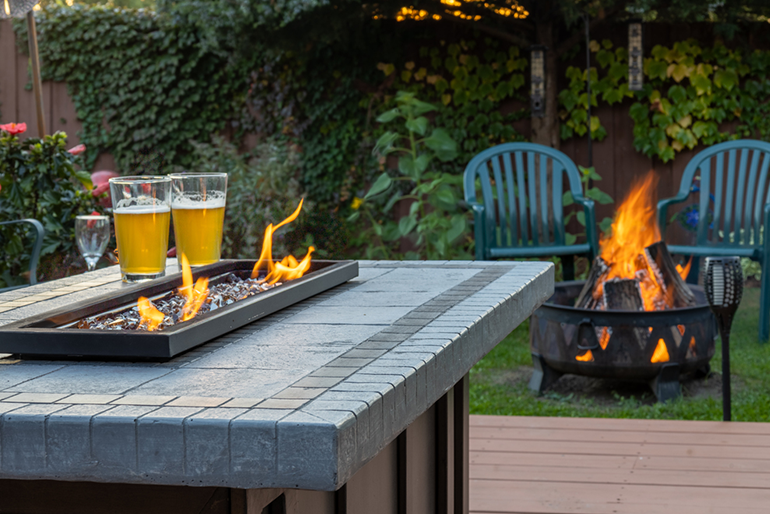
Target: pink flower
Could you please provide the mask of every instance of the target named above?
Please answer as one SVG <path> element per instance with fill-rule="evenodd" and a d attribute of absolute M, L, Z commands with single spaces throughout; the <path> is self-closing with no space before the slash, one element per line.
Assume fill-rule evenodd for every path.
<path fill-rule="evenodd" d="M 68 150 L 68 154 L 69 153 L 73 155 L 76 156 L 86 151 L 86 147 L 84 144 L 80 144 Z"/>
<path fill-rule="evenodd" d="M 0 125 L 0 130 L 7 131 L 10 135 L 14 135 L 23 133 L 26 131 L 27 127 L 26 123 L 8 123 L 10 124 Z"/>

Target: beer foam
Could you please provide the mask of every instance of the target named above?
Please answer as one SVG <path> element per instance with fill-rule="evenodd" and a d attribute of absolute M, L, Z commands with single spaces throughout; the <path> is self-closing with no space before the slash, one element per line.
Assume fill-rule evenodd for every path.
<path fill-rule="evenodd" d="M 226 204 L 226 200 L 225 195 L 221 192 L 217 191 L 209 193 L 204 201 L 202 198 L 202 194 L 198 193 L 181 195 L 175 194 L 172 200 L 172 209 L 209 209 L 224 208 Z"/>
<path fill-rule="evenodd" d="M 114 213 L 119 214 L 142 214 L 163 213 L 170 212 L 170 207 L 165 204 L 156 204 L 155 206 L 151 205 L 143 205 L 121 206 L 113 210 Z"/>

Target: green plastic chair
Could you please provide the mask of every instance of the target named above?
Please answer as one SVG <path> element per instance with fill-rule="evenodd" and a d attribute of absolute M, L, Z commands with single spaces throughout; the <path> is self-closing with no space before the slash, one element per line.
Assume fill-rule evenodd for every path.
<path fill-rule="evenodd" d="M 550 256 L 560 256 L 564 265 L 564 279 L 571 280 L 574 276 L 573 255 L 586 255 L 591 260 L 598 252 L 598 240 L 593 201 L 583 197 L 579 171 L 570 158 L 560 151 L 535 143 L 505 143 L 483 151 L 471 160 L 464 172 L 465 201 L 474 213 L 476 252 L 476 260 L 488 260 L 502 258 L 524 258 Z M 583 206 L 586 224 L 587 243 L 566 245 L 565 238 L 563 196 L 565 174 L 575 202 Z M 481 184 L 481 202 L 478 195 L 477 181 Z M 552 186 L 549 191 L 549 178 Z"/>
<path fill-rule="evenodd" d="M 28 224 L 32 226 L 32 232 L 34 239 L 30 255 L 29 266 L 29 284 L 0 288 L 0 292 L 2 292 L 29 286 L 37 283 L 36 271 L 38 262 L 42 247 L 44 236 L 44 229 L 41 223 L 34 219 L 23 219 L 0 222 L 0 227 L 17 224 Z"/>
<path fill-rule="evenodd" d="M 760 236 L 762 227 L 767 228 L 770 223 L 770 181 L 767 176 L 770 163 L 770 143 L 754 140 L 737 140 L 718 144 L 700 152 L 688 163 L 682 178 L 679 191 L 675 197 L 662 200 L 658 203 L 657 214 L 661 233 L 665 234 L 668 207 L 673 204 L 685 202 L 692 192 L 699 193 L 697 211 L 696 244 L 691 246 L 679 245 L 668 245 L 671 253 L 694 256 L 693 264 L 688 281 L 696 280 L 699 269 L 697 260 L 701 256 L 741 256 L 760 262 L 762 269 L 759 331 L 759 341 L 766 341 L 770 333 L 770 260 L 770 238 Z"/>

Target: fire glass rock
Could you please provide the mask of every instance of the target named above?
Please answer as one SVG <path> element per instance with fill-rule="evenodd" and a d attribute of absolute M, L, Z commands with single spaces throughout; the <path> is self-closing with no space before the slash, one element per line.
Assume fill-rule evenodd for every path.
<path fill-rule="evenodd" d="M 281 281 L 274 284 L 260 283 L 260 279 L 243 279 L 233 274 L 229 274 L 224 281 L 209 287 L 209 294 L 196 316 L 221 308 L 281 285 Z M 121 311 L 103 314 L 82 319 L 77 322 L 76 328 L 81 329 L 112 330 L 146 330 L 146 326 L 142 324 L 137 305 Z M 185 304 L 185 298 L 179 295 L 176 290 L 151 301 L 152 305 L 165 315 L 164 319 L 156 330 L 160 330 L 173 326 L 181 320 L 183 308 Z"/>

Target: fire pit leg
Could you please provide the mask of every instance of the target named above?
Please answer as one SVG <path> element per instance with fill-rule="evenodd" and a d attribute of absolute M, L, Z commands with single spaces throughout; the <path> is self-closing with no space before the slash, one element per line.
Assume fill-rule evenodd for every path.
<path fill-rule="evenodd" d="M 659 402 L 664 402 L 674 399 L 681 397 L 681 388 L 679 380 L 679 373 L 680 375 L 679 365 L 675 363 L 668 363 L 663 365 L 657 377 L 650 382 L 650 385 Z"/>
<path fill-rule="evenodd" d="M 530 390 L 536 391 L 541 394 L 557 381 L 562 375 L 562 374 L 549 366 L 541 355 L 533 352 L 532 355 L 534 371 L 528 386 Z"/>

